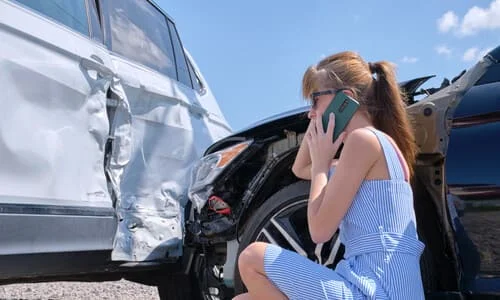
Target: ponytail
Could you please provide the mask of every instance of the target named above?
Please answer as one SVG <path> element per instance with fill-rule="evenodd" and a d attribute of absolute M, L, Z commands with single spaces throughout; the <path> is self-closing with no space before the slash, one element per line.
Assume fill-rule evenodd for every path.
<path fill-rule="evenodd" d="M 383 131 L 393 138 L 400 149 L 407 163 L 410 170 L 410 176 L 413 176 L 413 167 L 416 159 L 417 151 L 413 129 L 410 124 L 403 95 L 398 85 L 393 67 L 389 62 L 381 61 L 382 62 L 368 63 L 370 72 L 376 76 L 373 80 L 372 86 L 372 95 L 369 102 L 368 109 L 375 127 Z"/>

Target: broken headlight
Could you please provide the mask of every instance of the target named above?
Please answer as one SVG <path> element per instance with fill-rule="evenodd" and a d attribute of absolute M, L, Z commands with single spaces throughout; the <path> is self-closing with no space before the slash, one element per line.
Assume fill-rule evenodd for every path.
<path fill-rule="evenodd" d="M 188 192 L 189 197 L 198 211 L 199 213 L 212 192 L 212 184 L 214 181 L 231 162 L 239 155 L 248 148 L 252 141 L 246 141 L 241 143 L 236 144 L 203 157 L 194 164 L 191 175 L 191 180 Z"/>

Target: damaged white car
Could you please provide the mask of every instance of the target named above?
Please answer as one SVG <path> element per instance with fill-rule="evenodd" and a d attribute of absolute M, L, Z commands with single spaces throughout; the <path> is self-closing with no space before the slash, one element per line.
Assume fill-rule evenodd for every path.
<path fill-rule="evenodd" d="M 142 0 L 0 0 L 0 241 L 0 283 L 33 282 L 52 280 L 113 280 L 123 278 L 159 286 L 162 299 L 186 299 L 188 291 L 182 291 L 182 284 L 192 285 L 182 277 L 184 228 L 184 210 L 188 201 L 187 192 L 192 165 L 209 145 L 231 133 L 231 129 L 224 118 L 210 89 L 192 57 L 185 51 L 173 20 L 153 2 Z"/>
<path fill-rule="evenodd" d="M 297 179 L 291 168 L 308 123 L 306 107 L 271 117 L 238 132 L 232 132 L 206 82 L 191 56 L 184 50 L 173 20 L 153 2 L 144 0 L 0 0 L 0 284 L 64 280 L 91 281 L 126 279 L 158 287 L 160 299 L 227 299 L 246 290 L 238 273 L 237 256 L 252 241 L 266 241 L 299 253 L 332 269 L 344 255 L 344 247 L 337 234 L 327 243 L 314 244 L 308 231 L 306 216 L 309 182 Z M 426 246 L 421 259 L 421 271 L 427 299 L 499 298 L 500 294 L 500 176 L 498 163 L 500 122 L 500 45 L 485 54 L 474 66 L 435 88 L 420 88 L 432 75 L 399 82 L 407 97 L 407 111 L 412 116 L 419 150 L 413 187 L 419 234 Z"/>

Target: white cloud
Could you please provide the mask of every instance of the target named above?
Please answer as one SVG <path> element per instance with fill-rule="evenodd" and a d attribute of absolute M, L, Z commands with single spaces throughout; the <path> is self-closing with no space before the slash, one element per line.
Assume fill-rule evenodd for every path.
<path fill-rule="evenodd" d="M 452 11 L 448 11 L 441 16 L 437 21 L 438 29 L 441 33 L 453 32 L 458 36 L 468 36 L 473 35 L 483 30 L 491 30 L 500 28 L 500 0 L 492 0 L 489 7 L 485 8 L 474 6 L 467 11 L 461 21 L 459 17 Z"/>
<path fill-rule="evenodd" d="M 447 11 L 443 16 L 437 20 L 437 23 L 439 31 L 445 33 L 453 29 L 458 27 L 459 20 L 457 15 L 452 11 Z"/>
<path fill-rule="evenodd" d="M 401 61 L 404 63 L 415 63 L 419 60 L 417 59 L 419 58 L 413 57 L 404 56 Z"/>
<path fill-rule="evenodd" d="M 452 52 L 452 50 L 448 47 L 445 45 L 440 45 L 435 48 L 436 52 L 440 55 L 451 56 Z"/>
<path fill-rule="evenodd" d="M 482 30 L 493 29 L 500 28 L 500 0 L 493 0 L 488 8 L 482 8 L 475 6 L 473 7 L 466 13 L 460 26 L 460 35 L 472 35 Z"/>
<path fill-rule="evenodd" d="M 473 47 L 466 50 L 462 58 L 465 61 L 471 62 L 472 61 L 474 62 L 479 60 L 484 57 L 484 55 L 493 49 L 491 48 L 486 48 L 482 49 L 482 50 L 476 47 Z"/>
<path fill-rule="evenodd" d="M 475 47 L 474 47 L 466 50 L 463 56 L 463 60 L 466 61 L 474 61 L 476 59 L 479 49 Z"/>

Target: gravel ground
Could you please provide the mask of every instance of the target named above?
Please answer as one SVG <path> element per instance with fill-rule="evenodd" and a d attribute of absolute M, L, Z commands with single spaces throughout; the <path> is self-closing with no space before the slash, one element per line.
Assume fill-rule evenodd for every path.
<path fill-rule="evenodd" d="M 58 282 L 27 284 L 16 284 L 0 286 L 0 299 L 28 299 L 30 300 L 39 299 L 125 299 L 133 300 L 138 299 L 151 299 L 155 300 L 159 299 L 156 287 L 143 285 L 124 280 L 119 281 L 91 283 L 85 282 Z"/>
<path fill-rule="evenodd" d="M 470 239 L 477 248 L 480 256 L 480 270 L 486 273 L 496 273 L 500 268 L 500 229 L 498 225 L 500 218 L 500 211 L 487 211 L 485 212 L 466 212 L 464 216 L 461 220 Z"/>
<path fill-rule="evenodd" d="M 105 282 L 58 282 L 27 284 L 16 284 L 0 286 L 0 299 L 24 299 L 28 300 L 43 299 L 69 299 L 73 300 L 88 299 L 96 299 L 153 300 L 159 299 L 156 287 L 148 286 L 124 280 L 119 281 Z M 495 212 L 467 213 L 462 221 L 472 242 L 479 247 L 479 253 L 481 257 L 481 270 L 486 271 L 493 269 L 497 271 L 500 267 L 500 243 L 498 238 L 500 235 L 500 228 L 491 225 L 497 224 L 500 217 L 500 213 L 496 211 Z"/>

